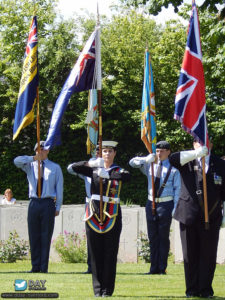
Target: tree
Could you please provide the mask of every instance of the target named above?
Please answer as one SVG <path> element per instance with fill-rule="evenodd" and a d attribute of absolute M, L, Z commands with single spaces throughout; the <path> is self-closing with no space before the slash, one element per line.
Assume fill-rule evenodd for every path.
<path fill-rule="evenodd" d="M 172 4 L 176 13 L 178 12 L 179 8 L 179 6 L 185 1 L 181 0 L 120 0 L 121 2 L 126 4 L 128 6 L 132 6 L 137 8 L 139 6 L 147 6 L 148 10 L 150 14 L 156 15 L 161 11 L 162 7 L 168 8 L 169 4 Z M 224 5 L 224 0 L 205 0 L 200 7 L 200 9 L 205 10 L 209 10 L 210 12 L 219 13 L 218 4 Z M 220 15 L 221 21 L 225 16 L 225 8 L 224 6 L 221 10 Z"/>
<path fill-rule="evenodd" d="M 146 198 L 145 179 L 138 171 L 129 168 L 128 163 L 129 159 L 138 153 L 147 154 L 145 147 L 140 138 L 140 116 L 144 70 L 144 55 L 146 46 L 148 46 L 152 61 L 155 90 L 157 122 L 157 140 L 166 139 L 171 143 L 173 151 L 189 148 L 192 140 L 189 134 L 182 130 L 179 123 L 173 119 L 174 105 L 174 100 L 187 38 L 186 34 L 187 28 L 178 21 L 170 21 L 164 26 L 159 26 L 147 15 L 142 15 L 133 10 L 118 8 L 118 15 L 102 21 L 101 37 L 102 45 L 102 100 L 103 122 L 103 139 L 114 139 L 119 142 L 118 153 L 116 159 L 120 165 L 130 170 L 135 179 L 122 189 L 122 199 L 126 199 L 135 203 L 144 203 Z M 22 68 L 22 62 L 28 34 L 33 8 L 29 1 L 9 0 L 5 1 L 0 0 L 0 57 L 0 162 L 0 191 L 10 186 L 18 199 L 27 199 L 27 185 L 25 173 L 18 172 L 13 163 L 14 156 L 32 153 L 36 140 L 36 126 L 34 122 L 21 132 L 16 141 L 12 143 L 12 128 Z M 72 20 L 65 21 L 57 16 L 54 7 L 55 1 L 40 0 L 36 1 L 39 31 L 38 36 L 41 115 L 41 138 L 45 140 L 48 130 L 52 109 L 65 81 L 78 57 L 81 49 L 95 27 L 95 16 L 81 17 L 76 17 Z M 225 67 L 224 54 L 224 21 L 218 22 L 217 15 L 206 10 L 200 13 L 200 25 L 202 42 L 203 62 L 205 72 L 207 111 L 207 115 L 210 132 L 213 136 L 214 148 L 218 154 L 224 155 L 225 141 L 225 108 L 224 90 L 225 80 L 224 71 Z M 85 153 L 87 136 L 85 122 L 87 107 L 87 92 L 73 94 L 64 116 L 61 128 L 62 134 L 62 145 L 50 152 L 50 159 L 59 163 L 62 167 L 64 175 L 64 203 L 82 203 L 85 196 L 84 183 L 67 173 L 66 167 L 71 162 L 90 159 Z M 187 16 L 187 9 L 182 13 Z M 17 9 L 21 13 L 14 13 Z"/>
<path fill-rule="evenodd" d="M 1 0 L 0 11 L 0 46 L 1 50 L 0 73 L 0 120 L 1 124 L 0 129 L 0 158 L 1 162 L 0 175 L 1 178 L 0 189 L 3 190 L 7 187 L 12 187 L 17 198 L 22 199 L 27 199 L 27 187 L 25 174 L 17 171 L 13 163 L 13 159 L 18 155 L 33 153 L 33 147 L 36 142 L 36 123 L 35 121 L 23 130 L 14 142 L 12 140 L 12 129 L 20 82 L 23 58 L 28 37 L 29 27 L 32 17 L 34 8 L 31 1 Z M 81 48 L 75 33 L 77 27 L 73 21 L 64 21 L 57 16 L 55 10 L 56 0 L 41 0 L 36 2 L 38 30 L 40 96 L 41 138 L 45 139 L 48 129 L 51 116 L 51 111 L 58 96 L 63 84 L 78 56 Z M 64 163 L 65 159 L 68 155 L 62 147 L 61 152 L 53 151 L 50 155 L 60 164 Z M 66 168 L 64 166 L 65 182 L 67 178 Z M 66 135 L 72 141 L 74 137 Z M 72 187 L 69 183 L 67 186 Z"/>

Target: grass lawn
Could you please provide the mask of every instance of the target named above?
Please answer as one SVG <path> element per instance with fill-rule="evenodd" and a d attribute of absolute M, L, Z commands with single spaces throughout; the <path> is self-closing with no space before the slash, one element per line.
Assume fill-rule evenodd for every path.
<path fill-rule="evenodd" d="M 14 287 L 14 283 L 15 279 L 32 280 L 45 280 L 46 293 L 50 293 L 55 292 L 59 293 L 59 299 L 72 299 L 76 300 L 87 299 L 95 299 L 93 293 L 91 275 L 82 274 L 87 268 L 86 264 L 76 264 L 54 263 L 49 263 L 49 274 L 30 274 L 26 272 L 31 269 L 30 261 L 18 261 L 17 263 L 7 264 L 0 263 L 0 293 L 11 293 L 15 292 Z M 183 265 L 169 262 L 167 275 L 157 275 L 151 276 L 142 274 L 149 271 L 149 264 L 118 264 L 115 290 L 112 299 L 122 299 L 126 300 L 131 299 L 147 299 L 151 300 L 155 299 L 159 300 L 176 299 L 185 299 L 185 289 Z M 225 300 L 225 265 L 217 265 L 213 285 L 215 295 L 214 300 Z M 26 290 L 25 292 L 35 292 Z"/>

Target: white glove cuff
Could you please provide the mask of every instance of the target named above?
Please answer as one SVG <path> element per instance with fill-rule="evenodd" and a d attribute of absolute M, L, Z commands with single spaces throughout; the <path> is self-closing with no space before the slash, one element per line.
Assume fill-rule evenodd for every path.
<path fill-rule="evenodd" d="M 190 161 L 191 161 L 197 158 L 196 151 L 197 150 L 191 150 L 189 151 L 181 151 L 180 154 L 180 163 L 182 166 L 189 162 Z"/>
<path fill-rule="evenodd" d="M 88 164 L 91 168 L 104 167 L 104 162 L 103 158 L 98 158 L 94 160 L 90 160 L 89 159 Z"/>
<path fill-rule="evenodd" d="M 155 154 L 153 153 L 149 154 L 145 159 L 146 163 L 153 163 L 155 160 Z"/>

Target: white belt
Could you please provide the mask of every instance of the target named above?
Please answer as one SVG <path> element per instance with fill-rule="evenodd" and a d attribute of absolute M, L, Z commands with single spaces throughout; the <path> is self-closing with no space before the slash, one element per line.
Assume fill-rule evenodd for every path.
<path fill-rule="evenodd" d="M 104 202 L 108 202 L 113 201 L 118 203 L 120 202 L 120 198 L 115 198 L 104 196 L 103 195 L 103 200 Z M 95 200 L 100 201 L 100 195 L 94 194 L 91 196 L 92 201 L 93 200 Z"/>
<path fill-rule="evenodd" d="M 166 196 L 168 197 L 155 198 L 155 202 L 157 203 L 166 202 L 173 200 L 173 197 L 171 196 Z M 152 196 L 148 195 L 148 200 L 153 201 Z"/>

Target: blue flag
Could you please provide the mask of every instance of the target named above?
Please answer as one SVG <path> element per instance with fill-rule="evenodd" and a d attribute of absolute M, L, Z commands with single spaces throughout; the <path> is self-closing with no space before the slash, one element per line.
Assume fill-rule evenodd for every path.
<path fill-rule="evenodd" d="M 95 81 L 94 76 L 96 56 L 95 53 L 95 41 L 97 30 L 97 28 L 91 35 L 86 44 L 75 65 L 65 83 L 59 96 L 57 100 L 53 111 L 49 129 L 47 137 L 45 144 L 45 149 L 49 149 L 61 143 L 61 135 L 60 131 L 63 115 L 66 109 L 70 99 L 71 95 L 75 92 L 79 92 L 91 89 L 96 85 Z"/>
<path fill-rule="evenodd" d="M 15 140 L 19 134 L 21 130 L 33 122 L 34 118 L 34 109 L 36 102 L 38 82 L 38 56 L 37 25 L 37 21 L 36 16 L 34 16 L 31 23 L 28 40 L 26 48 L 22 74 L 17 104 L 15 113 L 15 117 L 13 129 L 13 140 Z"/>
<path fill-rule="evenodd" d="M 150 56 L 148 51 L 146 51 L 145 56 L 145 69 L 143 89 L 142 100 L 141 126 L 141 138 L 149 152 L 151 153 L 156 151 L 156 129 L 155 106 L 155 100 L 154 85 L 152 68 L 150 60 Z"/>

